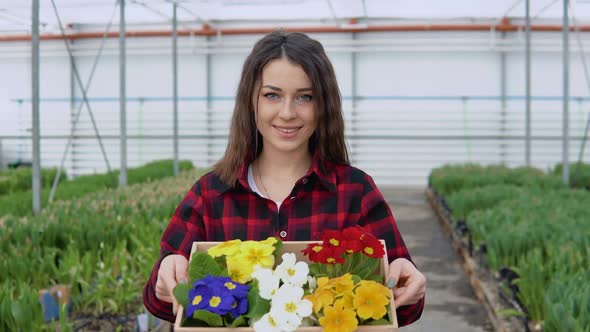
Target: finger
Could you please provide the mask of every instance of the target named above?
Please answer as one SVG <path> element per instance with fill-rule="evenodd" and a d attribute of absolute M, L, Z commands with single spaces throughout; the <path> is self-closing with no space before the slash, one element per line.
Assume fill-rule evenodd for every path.
<path fill-rule="evenodd" d="M 167 284 L 166 288 L 173 307 L 173 314 L 176 315 L 178 308 L 178 303 L 176 299 L 173 295 L 173 291 L 177 284 L 176 278 L 174 277 L 173 278 L 169 278 Z M 175 271 L 172 271 L 172 272 L 171 276 L 175 276 Z"/>
<path fill-rule="evenodd" d="M 389 270 L 387 286 L 392 289 L 394 288 L 399 280 L 401 272 L 402 265 L 400 261 L 396 260 L 395 260 L 389 265 Z"/>
<path fill-rule="evenodd" d="M 173 288 L 177 285 L 176 276 L 176 266 L 174 257 L 167 258 L 161 263 L 159 274 L 159 279 L 161 279 L 162 285 L 162 294 L 162 298 L 167 298 L 169 303 L 172 303 L 173 307 L 173 314 L 176 314 L 178 306 L 177 302 L 173 295 Z"/>
<path fill-rule="evenodd" d="M 160 300 L 165 301 L 171 303 L 171 301 L 169 298 L 171 294 L 168 288 L 169 283 L 171 282 L 167 280 L 170 279 L 169 274 L 164 266 L 159 270 L 155 288 L 156 297 Z"/>
<path fill-rule="evenodd" d="M 176 314 L 178 305 L 176 300 L 172 294 L 172 290 L 169 287 L 170 282 L 163 281 L 170 278 L 160 277 L 159 276 L 158 280 L 155 293 L 156 293 L 156 298 L 164 302 L 171 303 L 173 307 L 173 314 Z"/>
<path fill-rule="evenodd" d="M 396 299 L 403 295 L 405 293 L 407 288 L 405 287 L 401 287 L 399 288 L 395 288 L 393 289 L 394 299 Z"/>
<path fill-rule="evenodd" d="M 175 278 L 177 283 L 187 283 L 188 281 L 188 261 L 182 256 L 177 256 L 175 260 Z M 173 313 L 176 314 L 179 306 L 178 302 L 177 302 L 175 297 L 173 295 Z"/>
<path fill-rule="evenodd" d="M 410 277 L 408 281 L 406 289 L 403 294 L 401 294 L 394 302 L 397 309 L 401 306 L 416 303 L 420 298 L 418 296 L 423 285 L 414 278 Z"/>
<path fill-rule="evenodd" d="M 173 301 L 172 296 L 166 295 L 162 295 L 164 296 L 159 297 L 160 300 L 165 302 L 172 303 Z"/>
<path fill-rule="evenodd" d="M 188 262 L 184 257 L 180 256 L 175 259 L 175 273 L 176 281 L 180 283 L 181 282 L 187 283 L 188 279 Z"/>
<path fill-rule="evenodd" d="M 167 266 L 162 268 L 161 267 L 160 276 L 164 293 L 169 294 L 167 295 L 172 294 L 172 290 L 173 290 L 177 283 L 175 278 L 175 274 L 174 267 L 172 266 Z"/>
<path fill-rule="evenodd" d="M 169 295 L 165 286 L 162 281 L 159 281 L 162 279 L 157 279 L 159 280 L 156 284 L 155 291 L 157 298 L 161 300 L 164 300 L 164 297 L 170 296 Z"/>

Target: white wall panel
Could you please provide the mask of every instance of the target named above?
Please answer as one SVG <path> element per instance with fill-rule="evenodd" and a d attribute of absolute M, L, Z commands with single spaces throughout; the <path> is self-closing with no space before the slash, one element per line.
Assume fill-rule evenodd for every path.
<path fill-rule="evenodd" d="M 500 54 L 492 39 L 488 50 L 484 49 L 490 33 L 415 33 L 357 33 L 355 45 L 351 33 L 311 35 L 322 41 L 333 63 L 342 93 L 347 142 L 354 165 L 372 175 L 378 184 L 425 185 L 431 169 L 447 163 L 477 162 L 486 164 L 505 163 L 510 166 L 522 166 L 524 162 L 525 115 L 523 42 L 517 34 L 506 36 L 507 64 L 507 92 L 509 96 L 504 113 L 500 101 Z M 238 81 L 247 52 L 260 36 L 222 36 L 209 52 L 203 48 L 204 37 L 179 38 L 179 158 L 192 160 L 197 166 L 208 166 L 220 158 L 225 150 Z M 171 40 L 166 38 L 128 39 L 127 76 L 127 107 L 128 161 L 130 168 L 155 159 L 172 158 L 172 87 Z M 562 72 L 561 55 L 558 51 L 540 48 L 533 52 L 533 95 L 537 97 L 532 103 L 532 160 L 535 166 L 546 169 L 561 161 Z M 72 114 L 79 106 L 70 107 L 70 66 L 61 40 L 42 43 L 41 84 L 41 103 L 42 167 L 59 165 L 72 126 Z M 0 80 L 0 136 L 4 162 L 30 158 L 30 75 L 29 58 L 5 56 L 0 63 L 0 71 L 6 79 Z M 119 168 L 119 92 L 117 40 L 108 40 L 105 54 L 100 60 L 88 93 L 94 116 L 112 168 Z M 106 166 L 88 113 L 85 107 L 76 126 L 74 144 L 66 160 L 67 173 L 72 176 L 105 171 Z M 570 103 L 570 160 L 577 159 L 590 104 L 588 100 L 576 99 Z M 81 40 L 74 44 L 77 65 L 83 82 L 87 80 L 99 40 Z M 570 95 L 587 97 L 589 89 L 584 79 L 579 54 L 572 53 Z M 534 33 L 533 45 L 548 41 L 558 44 L 561 34 Z M 207 51 L 210 55 L 209 110 L 207 100 Z M 469 45 L 473 41 L 473 49 L 449 49 L 445 44 Z M 354 79 L 357 92 L 354 106 L 352 95 Z M 585 160 L 590 160 L 590 148 L 587 144 Z M 354 74 L 352 51 L 357 51 Z M 9 45 L 0 44 L 0 52 Z"/>

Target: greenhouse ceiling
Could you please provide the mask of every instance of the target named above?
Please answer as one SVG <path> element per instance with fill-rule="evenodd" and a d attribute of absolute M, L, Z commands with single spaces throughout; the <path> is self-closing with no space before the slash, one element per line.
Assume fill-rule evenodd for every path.
<path fill-rule="evenodd" d="M 248 24 L 270 22 L 304 22 L 308 24 L 328 24 L 344 26 L 354 19 L 357 24 L 372 24 L 383 21 L 402 23 L 421 21 L 432 22 L 476 22 L 484 20 L 499 20 L 504 17 L 518 20 L 525 17 L 525 0 L 326 0 L 178 0 L 178 21 L 186 26 L 195 25 Z M 55 4 L 62 22 L 68 26 L 83 29 L 100 29 L 111 21 L 118 22 L 118 10 L 115 10 L 116 0 L 40 0 L 40 32 L 45 33 L 58 33 L 60 28 L 52 5 Z M 126 0 L 126 24 L 134 27 L 168 24 L 172 18 L 172 0 Z M 15 0 L 1 0 L 0 5 L 0 35 L 15 34 L 28 34 L 31 29 L 31 1 Z M 553 0 L 530 0 L 530 14 L 532 19 L 559 24 L 563 9 L 563 1 Z M 578 23 L 590 23 L 590 0 L 570 1 L 570 15 L 575 17 Z"/>

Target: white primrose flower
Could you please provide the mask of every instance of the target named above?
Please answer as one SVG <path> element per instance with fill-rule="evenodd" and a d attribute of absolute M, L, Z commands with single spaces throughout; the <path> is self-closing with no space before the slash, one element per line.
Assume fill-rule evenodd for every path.
<path fill-rule="evenodd" d="M 271 308 L 270 313 L 273 317 L 277 317 L 275 321 L 280 331 L 285 332 L 293 332 L 297 330 L 302 324 L 302 318 L 296 315 L 285 315 L 284 312 L 277 308 Z"/>
<path fill-rule="evenodd" d="M 311 315 L 313 306 L 310 300 L 303 299 L 304 293 L 303 288 L 294 286 L 289 284 L 283 284 L 275 293 L 271 300 L 271 309 L 270 311 L 281 329 L 284 331 L 293 331 L 301 325 L 303 318 Z"/>
<path fill-rule="evenodd" d="M 254 330 L 258 332 L 283 332 L 283 331 L 279 326 L 272 314 L 273 313 L 266 313 L 266 314 L 262 316 L 259 320 L 254 323 L 253 326 Z"/>
<path fill-rule="evenodd" d="M 317 287 L 317 282 L 316 278 L 312 276 L 308 276 L 307 278 L 308 286 L 309 291 L 313 293 L 313 292 Z"/>
<path fill-rule="evenodd" d="M 298 287 L 303 287 L 308 280 L 307 279 L 309 272 L 309 268 L 306 262 L 301 261 L 296 263 L 296 258 L 295 254 L 291 253 L 286 253 L 282 255 L 282 263 L 276 267 L 275 271 L 275 275 L 279 276 L 284 283 L 291 284 Z"/>
<path fill-rule="evenodd" d="M 256 266 L 251 274 L 251 277 L 258 280 L 259 294 L 263 299 L 271 300 L 272 297 L 275 293 L 279 287 L 280 278 L 273 273 L 272 269 L 264 268 L 259 267 L 261 266 Z"/>

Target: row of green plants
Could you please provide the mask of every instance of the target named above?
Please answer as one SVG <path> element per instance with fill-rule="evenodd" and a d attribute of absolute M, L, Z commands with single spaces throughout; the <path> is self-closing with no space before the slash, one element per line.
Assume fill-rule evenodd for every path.
<path fill-rule="evenodd" d="M 541 323 L 545 331 L 590 331 L 590 222 L 590 191 L 583 189 L 572 189 L 560 183 L 558 172 L 544 173 L 538 169 L 528 168 L 511 169 L 503 166 L 449 165 L 433 170 L 430 177 L 430 185 L 444 201 L 451 213 L 451 220 L 456 225 L 463 223 L 467 225 L 468 236 L 474 248 L 481 248 L 486 264 L 494 272 L 507 268 L 515 272 L 518 277 L 509 286 L 515 287 L 517 300 L 524 306 L 528 319 Z"/>
<path fill-rule="evenodd" d="M 0 170 L 0 196 L 16 192 L 20 192 L 30 190 L 32 183 L 32 168 L 28 167 L 22 167 Z M 47 168 L 45 169 L 41 169 L 41 185 L 44 187 L 51 186 L 57 173 L 57 168 Z M 67 177 L 63 171 L 59 181 L 62 181 Z"/>
<path fill-rule="evenodd" d="M 116 170 L 110 173 L 104 174 L 83 175 L 72 180 L 67 180 L 60 183 L 55 193 L 54 200 L 67 200 L 82 196 L 86 194 L 110 188 L 114 188 L 118 187 L 119 170 Z M 133 184 L 147 182 L 151 181 L 172 175 L 173 164 L 173 160 L 161 160 L 146 164 L 140 167 L 128 169 L 127 176 L 128 184 Z M 28 216 L 32 215 L 32 194 L 30 189 L 25 191 L 19 191 L 0 196 L 0 215 Z M 42 199 L 43 205 L 47 205 L 53 179 L 51 178 L 42 189 Z M 179 170 L 187 170 L 193 168 L 191 161 L 179 161 Z M 30 186 L 30 177 L 29 179 L 29 188 Z"/>
<path fill-rule="evenodd" d="M 590 164 L 579 162 L 570 164 L 569 174 L 570 172 L 570 185 L 575 188 L 582 188 L 590 190 Z M 562 175 L 563 168 L 563 164 L 558 164 L 552 171 L 552 173 L 558 175 Z"/>
<path fill-rule="evenodd" d="M 106 189 L 74 199 L 59 201 L 46 209 L 37 217 L 25 217 L 5 216 L 0 221 L 0 281 L 0 331 L 32 331 L 55 330 L 54 324 L 60 326 L 61 331 L 74 329 L 78 320 L 85 317 L 102 317 L 106 316 L 129 317 L 142 312 L 141 290 L 159 253 L 159 239 L 175 208 L 190 187 L 205 171 L 195 169 L 181 172 L 178 177 L 170 177 L 148 183 L 131 185 L 122 189 Z M 42 307 L 38 300 L 38 291 L 57 284 L 65 284 L 71 286 L 72 310 L 69 316 L 61 315 L 60 320 L 50 324 L 43 322 Z"/>

